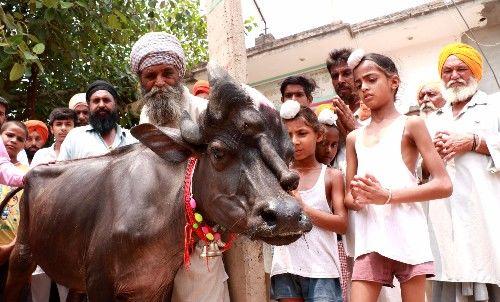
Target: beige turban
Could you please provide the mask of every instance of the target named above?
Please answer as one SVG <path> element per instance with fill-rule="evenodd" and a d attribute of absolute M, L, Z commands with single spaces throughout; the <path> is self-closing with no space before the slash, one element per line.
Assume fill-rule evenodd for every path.
<path fill-rule="evenodd" d="M 86 94 L 84 93 L 77 93 L 79 94 L 75 94 L 70 100 L 68 106 L 68 108 L 73 110 L 77 107 L 75 106 L 82 104 L 87 105 L 86 98 Z"/>
<path fill-rule="evenodd" d="M 133 45 L 130 57 L 131 70 L 135 73 L 139 75 L 144 68 L 160 64 L 170 64 L 177 68 L 181 77 L 184 77 L 185 71 L 185 57 L 184 52 L 178 39 L 173 35 L 163 32 L 151 32 L 144 35 Z"/>

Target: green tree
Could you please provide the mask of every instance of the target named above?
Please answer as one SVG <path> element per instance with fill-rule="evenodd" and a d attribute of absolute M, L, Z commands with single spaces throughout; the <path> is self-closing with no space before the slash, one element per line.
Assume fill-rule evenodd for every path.
<path fill-rule="evenodd" d="M 0 47 L 2 52 L 0 58 L 0 95 L 6 98 L 11 103 L 11 116 L 17 119 L 36 118 L 45 119 L 53 108 L 65 106 L 74 93 L 84 92 L 87 84 L 97 79 L 106 79 L 117 87 L 121 96 L 120 105 L 122 124 L 130 124 L 133 120 L 126 106 L 137 99 L 137 78 L 129 71 L 129 56 L 132 45 L 141 35 L 149 31 L 164 31 L 172 33 L 179 38 L 188 58 L 188 68 L 205 61 L 207 57 L 206 23 L 204 17 L 199 14 L 199 0 L 72 0 L 0 0 Z"/>

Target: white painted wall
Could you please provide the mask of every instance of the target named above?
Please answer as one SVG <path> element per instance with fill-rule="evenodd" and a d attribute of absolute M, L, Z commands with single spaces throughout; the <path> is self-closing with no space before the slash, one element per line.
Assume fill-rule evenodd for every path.
<path fill-rule="evenodd" d="M 383 53 L 394 60 L 399 70 L 402 82 L 397 97 L 397 107 L 402 113 L 406 112 L 409 106 L 416 104 L 416 90 L 421 82 L 439 79 L 437 68 L 438 56 L 441 49 L 446 44 L 460 40 L 452 36 L 436 40 L 427 42 L 409 47 L 396 49 Z M 315 101 L 322 101 L 332 98 L 335 94 L 332 87 L 330 77 L 324 66 L 320 69 L 302 74 L 315 80 L 319 87 L 313 94 Z M 283 79 L 280 78 L 272 82 L 259 85 L 255 87 L 275 103 L 279 105 L 281 96 L 279 89 L 281 83 Z M 477 33 L 476 37 L 484 43 L 492 43 L 500 38 L 500 25 L 492 28 L 484 29 Z M 497 73 L 500 77 L 500 44 L 494 47 L 487 47 L 485 52 Z M 496 92 L 500 90 L 494 82 L 490 71 L 485 68 L 485 74 L 481 83 L 481 88 L 490 93 Z M 324 49 L 325 59 L 330 49 Z M 365 49 L 368 53 L 371 49 Z M 464 42 L 469 43 L 469 41 L 464 40 Z"/>
<path fill-rule="evenodd" d="M 473 29 L 474 36 L 480 44 L 499 81 L 500 81 L 500 24 L 498 25 L 489 27 L 486 29 Z M 481 89 L 488 93 L 492 93 L 500 91 L 498 84 L 494 79 L 492 72 L 484 61 L 483 74 L 483 78 L 480 84 L 480 89 Z M 470 39 L 470 35 L 464 35 L 462 39 L 463 42 L 476 47 L 476 44 Z"/>
<path fill-rule="evenodd" d="M 398 94 L 397 106 L 402 112 L 406 111 L 408 107 L 416 102 L 415 93 L 419 83 L 426 80 L 438 79 L 437 68 L 437 59 L 440 48 L 451 40 L 442 39 L 419 45 L 415 47 L 399 49 L 384 53 L 394 60 L 399 70 L 402 82 Z M 325 66 L 321 69 L 303 74 L 314 79 L 319 87 L 314 94 L 315 101 L 321 101 L 332 98 L 335 94 L 332 86 L 330 77 Z M 281 96 L 279 89 L 282 79 L 255 87 L 275 103 L 279 103 Z M 324 49 L 325 60 L 330 49 Z M 364 51 L 370 52 L 369 48 Z"/>

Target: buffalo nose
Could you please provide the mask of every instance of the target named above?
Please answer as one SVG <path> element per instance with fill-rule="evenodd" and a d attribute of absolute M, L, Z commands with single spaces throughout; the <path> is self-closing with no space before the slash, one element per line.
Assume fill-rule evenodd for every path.
<path fill-rule="evenodd" d="M 278 233 L 291 233 L 306 232 L 311 231 L 312 225 L 308 217 L 304 213 L 298 203 L 293 198 L 286 198 L 288 199 L 277 204 L 272 204 L 261 210 L 260 216 L 269 228 Z"/>
<path fill-rule="evenodd" d="M 287 171 L 282 174 L 282 175 L 280 179 L 280 184 L 284 191 L 290 191 L 294 190 L 298 187 L 300 176 L 296 173 L 291 171 Z"/>

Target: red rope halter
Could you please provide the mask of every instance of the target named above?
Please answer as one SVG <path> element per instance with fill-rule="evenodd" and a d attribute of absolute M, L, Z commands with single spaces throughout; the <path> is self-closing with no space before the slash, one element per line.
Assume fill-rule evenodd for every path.
<path fill-rule="evenodd" d="M 184 244 L 184 264 L 186 269 L 189 269 L 190 263 L 190 255 L 192 252 L 195 244 L 192 234 L 194 231 L 199 239 L 203 240 L 207 246 L 213 241 L 216 241 L 219 245 L 222 252 L 230 249 L 235 238 L 234 234 L 230 233 L 227 243 L 223 243 L 216 227 L 213 228 L 206 224 L 201 214 L 195 212 L 196 206 L 196 202 L 193 197 L 191 192 L 192 184 L 192 180 L 197 161 L 195 157 L 189 157 L 185 175 L 184 186 L 184 195 L 183 193 L 186 220 Z"/>

